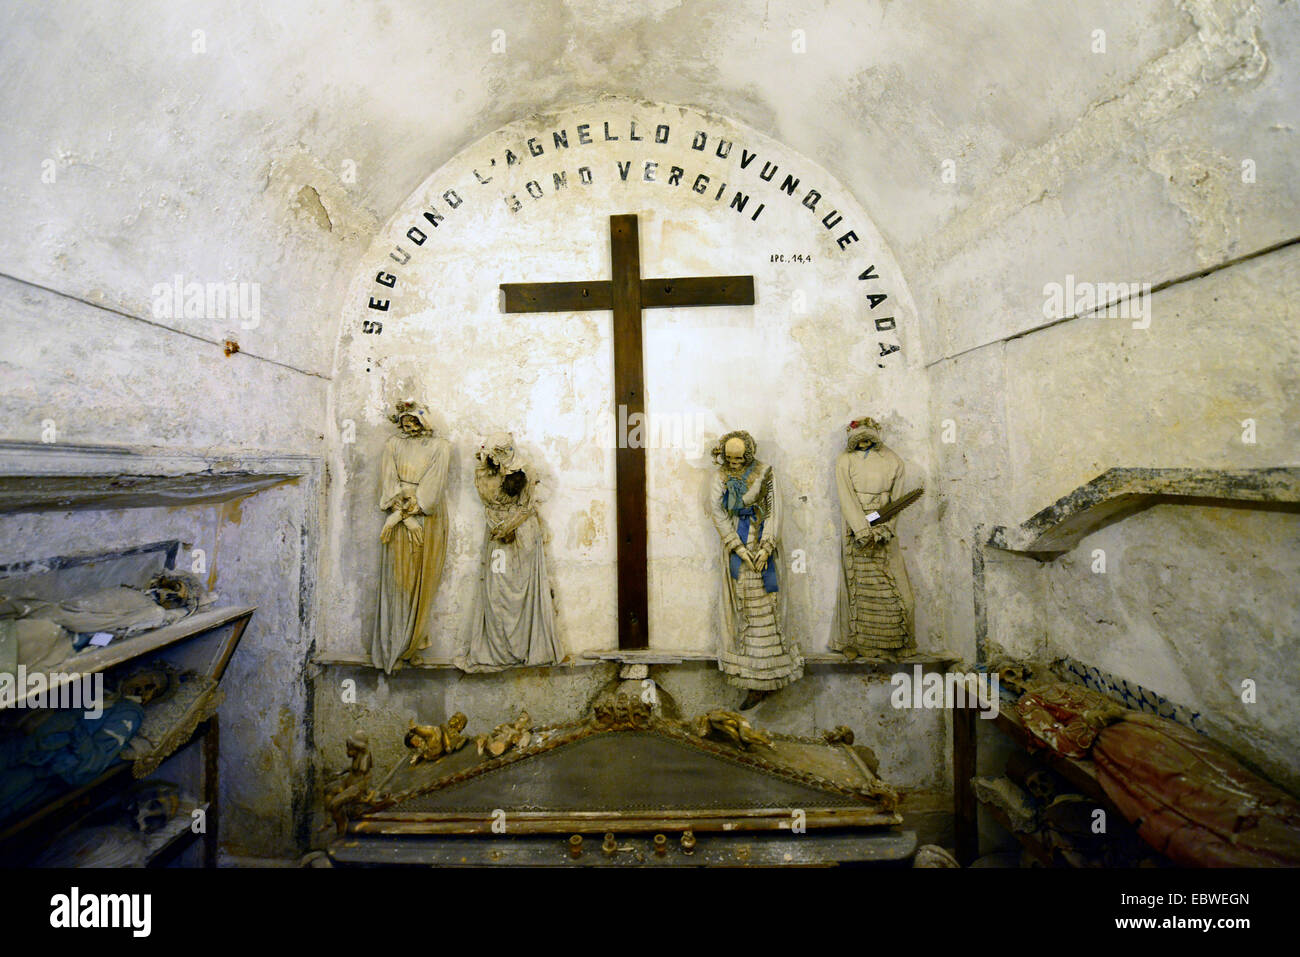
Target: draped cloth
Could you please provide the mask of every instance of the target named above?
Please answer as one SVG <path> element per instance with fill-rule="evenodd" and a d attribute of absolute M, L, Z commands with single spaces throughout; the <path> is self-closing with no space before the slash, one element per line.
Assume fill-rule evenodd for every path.
<path fill-rule="evenodd" d="M 836 463 L 836 483 L 843 521 L 841 573 L 838 584 L 836 617 L 830 642 L 831 649 L 874 657 L 903 656 L 915 651 L 913 595 L 896 536 L 883 545 L 858 540 L 871 524 L 866 517 L 902 495 L 904 470 L 902 460 L 891 449 L 877 443 L 866 451 L 857 450 L 842 452 Z M 877 524 L 893 531 L 896 518 Z"/>
<path fill-rule="evenodd" d="M 708 489 L 711 517 L 722 542 L 723 558 L 721 565 L 719 599 L 719 667 L 732 685 L 753 690 L 776 690 L 802 677 L 804 660 L 798 646 L 785 633 L 785 599 L 776 570 L 780 563 L 781 508 L 772 468 L 755 460 L 741 476 L 729 476 L 721 470 L 715 471 Z M 734 555 L 734 547 L 743 543 L 752 556 L 764 542 L 775 546 L 767 565 L 757 571 Z"/>
<path fill-rule="evenodd" d="M 461 638 L 462 651 L 454 663 L 465 672 L 491 672 L 514 666 L 541 666 L 557 664 L 563 656 L 556 634 L 554 608 L 544 552 L 542 529 L 532 502 L 532 483 L 528 483 L 512 497 L 502 486 L 508 475 L 524 471 L 523 463 L 515 455 L 511 437 L 505 433 L 490 437 L 483 450 L 498 464 L 497 472 L 483 465 L 475 470 L 475 486 L 485 507 L 485 528 L 473 606 Z M 492 530 L 514 526 L 512 541 L 492 537 Z"/>
<path fill-rule="evenodd" d="M 450 459 L 450 442 L 430 435 L 410 436 L 402 432 L 389 438 L 384 448 L 381 475 L 380 508 L 387 512 L 408 496 L 414 499 L 419 510 L 412 516 L 422 529 L 422 543 L 416 543 L 410 530 L 400 522 L 393 529 L 388 543 L 382 545 L 379 606 L 371 647 L 372 663 L 388 674 L 419 659 L 419 652 L 429 646 L 429 609 L 443 573 L 447 541 L 447 520 L 445 489 Z"/>
<path fill-rule="evenodd" d="M 1232 754 L 1197 732 L 1155 715 L 1128 711 L 1124 719 L 1099 731 L 1092 749 L 1098 780 L 1105 792 L 1146 842 L 1181 867 L 1300 867 L 1300 801 L 1241 764 Z"/>

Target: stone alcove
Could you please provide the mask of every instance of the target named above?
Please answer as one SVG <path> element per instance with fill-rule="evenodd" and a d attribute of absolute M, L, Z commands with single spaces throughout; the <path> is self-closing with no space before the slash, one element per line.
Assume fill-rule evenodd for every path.
<path fill-rule="evenodd" d="M 462 710 L 474 726 L 491 725 L 521 706 L 540 721 L 570 719 L 616 671 L 614 501 L 610 320 L 608 314 L 505 315 L 497 288 L 502 282 L 574 281 L 609 277 L 608 216 L 635 212 L 640 222 L 643 276 L 754 275 L 754 306 L 655 310 L 644 314 L 648 429 L 664 424 L 665 443 L 648 442 L 651 654 L 661 665 L 654 674 L 690 714 L 735 701 L 716 670 L 713 622 L 718 544 L 703 501 L 712 443 L 729 428 L 748 428 L 784 483 L 786 550 L 803 552 L 802 571 L 789 577 L 791 627 L 807 654 L 824 654 L 833 618 L 840 524 L 832 471 L 850 418 L 875 414 L 909 468 L 908 485 L 926 485 L 929 459 L 929 402 L 915 312 L 901 271 L 869 216 L 844 186 L 810 158 L 738 122 L 694 109 L 612 97 L 511 123 L 463 150 L 427 179 L 381 229 L 353 277 L 344 309 L 331 403 L 330 515 L 322 566 L 323 643 L 317 658 L 328 676 L 317 699 L 317 741 L 326 749 L 360 723 L 371 729 L 380 763 L 400 755 L 400 731 L 413 714 L 431 719 Z M 510 430 L 543 480 L 541 507 L 566 666 L 469 677 L 448 669 L 477 572 L 483 515 L 468 475 L 482 434 Z M 433 607 L 431 665 L 385 677 L 370 668 L 367 652 L 378 576 L 378 452 L 390 431 L 391 404 L 409 394 L 425 400 L 453 447 L 448 565 Z M 887 668 L 820 666 L 756 715 L 766 726 L 807 734 L 866 714 L 867 740 L 903 787 L 942 788 L 946 769 L 944 715 L 889 709 Z M 899 529 L 917 589 L 933 590 L 936 558 L 932 506 L 923 498 Z M 921 651 L 943 651 L 925 608 L 917 626 Z M 363 721 L 333 691 L 345 679 L 367 703 Z"/>

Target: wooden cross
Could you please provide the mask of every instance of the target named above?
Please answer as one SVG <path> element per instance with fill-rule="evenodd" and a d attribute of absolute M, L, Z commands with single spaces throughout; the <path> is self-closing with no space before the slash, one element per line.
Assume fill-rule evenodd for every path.
<path fill-rule="evenodd" d="M 754 304 L 753 276 L 718 276 L 641 279 L 640 271 L 638 220 L 635 214 L 610 216 L 612 281 L 529 283 L 502 283 L 503 309 L 507 313 L 613 310 L 614 392 L 615 422 L 645 421 L 642 337 L 642 312 L 643 308 Z M 616 527 L 618 562 L 618 639 L 620 651 L 649 648 L 645 448 L 630 448 L 622 436 L 616 450 Z M 619 418 L 619 407 L 626 409 L 626 418 Z"/>

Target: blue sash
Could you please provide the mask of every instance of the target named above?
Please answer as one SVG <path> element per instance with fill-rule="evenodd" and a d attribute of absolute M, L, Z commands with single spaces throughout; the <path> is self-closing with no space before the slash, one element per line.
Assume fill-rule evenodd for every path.
<path fill-rule="evenodd" d="M 769 593 L 774 593 L 778 591 L 778 587 L 775 563 L 770 556 L 765 565 L 760 571 L 764 586 L 764 590 Z M 740 517 L 738 536 L 743 544 L 747 544 L 751 519 L 755 510 L 751 507 L 746 506 L 735 510 L 735 514 Z M 733 579 L 738 579 L 742 559 L 733 551 L 730 556 L 730 574 Z M 759 522 L 756 538 L 761 540 L 764 522 Z"/>

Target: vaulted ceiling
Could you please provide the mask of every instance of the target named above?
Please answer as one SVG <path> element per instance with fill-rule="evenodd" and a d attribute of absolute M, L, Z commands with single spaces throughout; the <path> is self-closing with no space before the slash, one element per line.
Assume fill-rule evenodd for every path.
<path fill-rule="evenodd" d="M 876 2 L 501 0 L 494 2 L 287 0 L 275 2 L 91 4 L 55 0 L 0 10 L 1 205 L 7 227 L 0 239 L 0 273 L 136 316 L 150 317 L 150 289 L 174 276 L 261 282 L 264 323 L 241 338 L 242 350 L 318 376 L 330 376 L 343 284 L 377 228 L 426 175 L 476 138 L 522 115 L 616 94 L 703 107 L 749 124 L 814 158 L 853 190 L 893 245 L 919 303 L 930 362 L 1033 327 L 1043 278 L 1090 266 L 1159 283 L 1288 239 L 1297 198 L 1294 66 L 1300 30 L 1294 2 L 1231 0 Z M 1246 158 L 1258 168 L 1258 180 L 1243 190 L 1240 173 Z M 207 325 L 190 333 L 220 340 Z"/>

